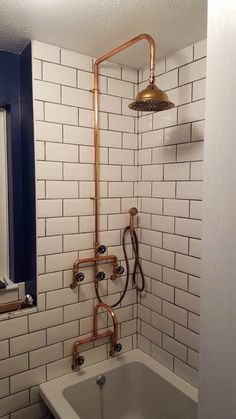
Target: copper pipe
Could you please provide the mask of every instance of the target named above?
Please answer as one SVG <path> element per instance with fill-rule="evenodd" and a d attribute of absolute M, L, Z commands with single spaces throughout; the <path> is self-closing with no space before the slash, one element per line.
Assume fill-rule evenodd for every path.
<path fill-rule="evenodd" d="M 77 259 L 74 264 L 73 267 L 72 284 L 71 282 L 70 286 L 73 290 L 78 284 L 77 285 L 76 275 L 81 264 L 88 263 L 95 263 L 97 267 L 98 265 L 98 264 L 103 262 L 110 261 L 112 261 L 111 262 L 113 266 L 113 270 L 112 279 L 115 279 L 117 275 L 116 273 L 116 269 L 118 265 L 118 263 L 117 256 L 113 255 L 109 255 L 101 256 L 96 255 L 95 257 L 81 259 Z M 95 282 L 96 280 L 96 274 L 95 276 Z"/>
<path fill-rule="evenodd" d="M 156 51 L 154 39 L 150 35 L 146 34 L 140 34 L 118 47 L 112 50 L 95 61 L 94 66 L 94 127 L 94 137 L 95 159 L 95 195 L 94 199 L 95 203 L 95 238 L 94 249 L 96 254 L 99 243 L 99 197 L 100 193 L 99 188 L 99 132 L 98 109 L 99 80 L 98 77 L 98 68 L 99 64 L 131 46 L 142 40 L 148 41 L 150 49 L 150 83 L 154 85 L 155 79 L 155 65 Z M 95 274 L 97 269 L 95 265 Z"/>
<path fill-rule="evenodd" d="M 79 355 L 78 348 L 82 345 L 86 343 L 92 342 L 106 337 L 111 337 L 111 343 L 110 356 L 114 355 L 114 346 L 116 345 L 118 336 L 118 324 L 116 316 L 114 312 L 109 305 L 108 305 L 104 303 L 100 303 L 95 306 L 93 316 L 93 335 L 89 337 L 82 339 L 77 340 L 74 344 L 73 346 L 72 359 L 72 370 L 76 370 L 77 366 L 76 360 Z M 112 319 L 113 325 L 113 330 L 111 330 L 104 332 L 98 333 L 97 327 L 97 323 L 98 311 L 101 308 L 105 308 L 110 315 Z"/>

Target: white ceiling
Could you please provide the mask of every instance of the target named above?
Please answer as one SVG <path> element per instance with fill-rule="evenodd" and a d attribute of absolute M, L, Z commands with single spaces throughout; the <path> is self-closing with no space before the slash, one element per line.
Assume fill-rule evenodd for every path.
<path fill-rule="evenodd" d="M 154 37 L 157 43 L 159 57 L 165 56 L 194 42 L 206 37 L 207 13 L 207 0 L 0 0 L 0 49 L 16 52 L 21 52 L 24 47 L 30 39 L 34 39 L 93 56 L 98 57 L 124 42 L 137 35 L 144 32 L 148 33 Z M 136 67 L 142 67 L 148 63 L 148 49 L 141 43 L 118 55 L 115 61 Z"/>

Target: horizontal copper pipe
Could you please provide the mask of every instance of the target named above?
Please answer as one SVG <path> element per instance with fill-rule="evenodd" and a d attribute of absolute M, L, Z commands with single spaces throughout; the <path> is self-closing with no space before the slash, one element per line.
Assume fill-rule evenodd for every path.
<path fill-rule="evenodd" d="M 104 303 L 100 303 L 95 306 L 93 316 L 93 335 L 89 337 L 83 339 L 83 338 L 76 341 L 73 346 L 72 359 L 72 370 L 76 370 L 77 366 L 76 360 L 79 355 L 78 349 L 81 345 L 101 339 L 107 337 L 111 337 L 111 343 L 110 356 L 114 355 L 114 346 L 116 345 L 118 336 L 118 324 L 116 316 L 114 312 L 110 306 Z M 97 327 L 97 323 L 98 311 L 101 308 L 105 308 L 110 315 L 112 319 L 113 325 L 113 330 L 109 330 L 109 331 L 98 333 Z"/>
<path fill-rule="evenodd" d="M 101 263 L 108 261 L 112 262 L 113 268 L 113 272 L 112 279 L 116 279 L 116 269 L 118 265 L 118 261 L 116 256 L 114 255 L 108 255 L 100 256 L 96 255 L 95 257 L 79 259 L 76 260 L 73 266 L 73 273 L 72 282 L 70 286 L 73 290 L 78 284 L 76 280 L 76 275 L 81 264 L 90 263 L 95 263 L 96 267 Z"/>

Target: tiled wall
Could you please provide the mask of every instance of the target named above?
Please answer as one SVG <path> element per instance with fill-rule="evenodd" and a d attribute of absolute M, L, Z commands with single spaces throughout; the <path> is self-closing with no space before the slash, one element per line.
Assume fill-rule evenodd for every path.
<path fill-rule="evenodd" d="M 110 254 L 116 254 L 122 261 L 121 232 L 128 222 L 127 211 L 130 206 L 138 206 L 139 212 L 140 253 L 146 278 L 147 291 L 140 300 L 137 317 L 136 293 L 130 289 L 117 312 L 120 340 L 125 351 L 136 347 L 136 333 L 138 325 L 138 347 L 195 385 L 197 376 L 199 304 L 201 194 L 204 110 L 205 47 L 204 41 L 176 53 L 158 63 L 158 84 L 169 93 L 177 108 L 163 113 L 141 116 L 137 127 L 137 115 L 130 111 L 127 105 L 137 92 L 137 70 L 108 63 L 101 66 L 100 86 L 101 164 L 101 214 L 100 219 L 101 243 L 107 245 Z M 96 301 L 94 292 L 92 267 L 81 269 L 87 276 L 79 289 L 70 290 L 71 267 L 76 258 L 92 255 L 94 223 L 93 202 L 90 198 L 93 194 L 93 124 L 92 99 L 93 95 L 90 91 L 93 87 L 92 58 L 45 44 L 33 42 L 33 82 L 35 102 L 35 130 L 37 154 L 38 276 L 38 313 L 0 321 L 0 419 L 22 419 L 47 417 L 48 413 L 38 396 L 38 384 L 69 372 L 71 365 L 71 347 L 76 338 L 91 333 L 93 307 Z M 124 276 L 115 282 L 105 280 L 100 287 L 104 300 L 111 304 L 117 299 L 124 285 Z M 84 348 L 85 366 L 107 358 L 108 346 L 103 342 L 93 348 L 89 345 Z M 99 317 L 99 328 L 105 328 L 111 323 L 103 312 Z M 148 70 L 144 69 L 139 73 L 140 87 L 148 77 Z M 131 247 L 128 243 L 128 256 L 132 257 Z M 109 269 L 105 265 L 104 269 L 109 276 Z"/>
<path fill-rule="evenodd" d="M 203 156 L 205 79 L 206 73 L 206 41 L 204 40 L 171 55 L 159 62 L 157 82 L 158 86 L 166 91 L 173 102 L 177 105 L 174 109 L 161 113 L 144 115 L 139 118 L 139 150 L 138 154 L 139 174 L 138 190 L 140 214 L 140 252 L 148 290 L 141 298 L 138 307 L 138 347 L 162 363 L 196 387 L 198 376 L 199 324 L 199 297 L 200 293 L 201 253 L 202 164 Z M 149 71 L 145 69 L 140 72 L 140 89 L 145 86 Z"/>
<path fill-rule="evenodd" d="M 0 419 L 22 419 L 47 417 L 48 413 L 38 396 L 38 384 L 71 371 L 71 353 L 73 343 L 78 336 L 87 336 L 92 330 L 93 305 L 97 302 L 94 291 L 92 267 L 80 268 L 85 274 L 85 280 L 78 289 L 70 290 L 71 268 L 76 259 L 93 255 L 93 237 L 94 227 L 93 202 L 90 198 L 94 195 L 93 168 L 94 155 L 93 142 L 93 92 L 92 58 L 45 44 L 33 42 L 33 86 L 35 102 L 35 119 L 37 194 L 38 238 L 37 242 L 38 264 L 38 312 L 33 314 L 0 322 L 0 407 Z M 127 209 L 137 205 L 137 150 L 136 115 L 128 110 L 127 103 L 133 99 L 137 86 L 137 70 L 107 63 L 101 66 L 100 89 L 101 163 L 100 242 L 108 246 L 109 254 L 116 254 L 119 260 L 123 259 L 121 248 L 121 231 L 128 223 Z M 136 293 L 131 288 L 116 311 L 119 324 L 119 337 L 125 351 L 136 347 Z M 104 340 L 84 348 L 85 366 L 108 358 L 109 344 Z M 104 300 L 110 304 L 117 300 L 124 285 L 124 276 L 114 281 L 104 280 L 99 287 Z M 112 325 L 105 312 L 99 315 L 99 329 Z M 111 273 L 110 264 L 102 267 L 108 277 Z M 133 256 L 128 243 L 128 256 Z"/>

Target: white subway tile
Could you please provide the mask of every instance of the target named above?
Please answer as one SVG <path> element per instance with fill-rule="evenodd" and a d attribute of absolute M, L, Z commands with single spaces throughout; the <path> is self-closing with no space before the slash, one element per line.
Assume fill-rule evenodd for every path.
<path fill-rule="evenodd" d="M 53 345 L 30 352 L 29 356 L 30 364 L 30 368 L 35 368 L 53 361 L 63 358 L 63 346 L 62 342 L 57 344 Z"/>
<path fill-rule="evenodd" d="M 44 120 L 44 103 L 40 101 L 36 100 L 34 100 L 34 116 L 36 120 Z"/>
<path fill-rule="evenodd" d="M 151 197 L 151 193 L 152 183 L 148 181 L 146 182 L 138 181 L 138 196 L 141 197 L 145 197 L 147 196 Z"/>
<path fill-rule="evenodd" d="M 55 273 L 39 275 L 38 278 L 37 286 L 38 292 L 43 292 L 52 290 L 62 288 L 62 272 L 57 272 Z"/>
<path fill-rule="evenodd" d="M 181 359 L 185 361 L 187 360 L 187 350 L 186 346 L 183 345 L 172 338 L 164 334 L 163 337 L 163 348 L 167 350 L 168 352 Z"/>
<path fill-rule="evenodd" d="M 29 330 L 30 332 L 39 330 L 47 328 L 47 327 L 62 323 L 63 319 L 63 313 L 61 308 L 60 308 L 52 310 L 40 312 L 40 313 L 31 314 L 29 317 Z"/>
<path fill-rule="evenodd" d="M 198 296 L 196 296 L 184 291 L 176 289 L 175 299 L 175 303 L 179 306 L 184 308 L 199 315 L 200 313 L 200 300 Z"/>
<path fill-rule="evenodd" d="M 79 319 L 90 316 L 92 312 L 93 308 L 93 302 L 91 299 L 90 301 L 80 302 L 79 303 L 66 305 L 64 308 L 64 321 L 67 322 Z"/>
<path fill-rule="evenodd" d="M 191 274 L 195 276 L 200 276 L 201 272 L 201 260 L 193 257 L 187 256 L 186 255 L 176 254 L 176 269 L 181 271 L 184 272 Z"/>
<path fill-rule="evenodd" d="M 189 292 L 195 295 L 200 296 L 201 290 L 201 279 L 190 275 L 189 278 Z"/>
<path fill-rule="evenodd" d="M 78 300 L 78 292 L 77 287 L 74 291 L 70 288 L 63 288 L 65 289 L 60 289 L 53 291 L 51 291 L 47 292 L 46 299 L 47 304 L 46 308 L 49 309 L 64 306 L 64 305 L 76 303 Z"/>
<path fill-rule="evenodd" d="M 60 163 L 53 162 L 39 161 L 38 163 L 37 161 L 36 171 L 37 179 L 40 180 L 62 180 L 62 164 Z"/>
<path fill-rule="evenodd" d="M 207 59 L 203 58 L 199 60 L 189 64 L 179 69 L 179 81 L 180 85 L 183 84 L 189 83 L 196 80 L 206 77 L 206 60 Z"/>
<path fill-rule="evenodd" d="M 174 254 L 173 252 L 158 248 L 152 248 L 152 262 L 169 267 L 174 267 Z"/>
<path fill-rule="evenodd" d="M 178 124 L 177 123 L 177 108 L 172 108 L 174 109 L 167 110 L 162 112 L 156 113 L 153 116 L 153 130 L 167 127 Z M 185 106 L 190 106 L 188 105 L 182 105 Z M 202 118 L 197 118 L 200 119 Z"/>
<path fill-rule="evenodd" d="M 87 215 L 91 215 L 93 212 L 93 204 L 92 200 L 88 199 L 65 199 L 63 202 L 63 212 L 64 216 L 74 216 Z"/>
<path fill-rule="evenodd" d="M 19 410 L 11 414 L 12 418 L 13 419 L 29 419 L 33 418 L 35 419 L 39 419 L 43 417 L 46 419 L 50 419 L 49 418 L 48 416 L 44 416 L 48 414 L 48 410 L 46 406 L 43 402 L 39 402 L 32 405 Z"/>
<path fill-rule="evenodd" d="M 46 193 L 46 197 L 49 198 L 78 198 L 78 182 L 60 181 L 47 181 Z"/>
<path fill-rule="evenodd" d="M 56 326 L 48 328 L 47 331 L 47 344 L 50 345 L 54 343 L 60 342 L 73 337 L 77 337 L 78 335 L 78 322 L 76 321 L 72 321 L 74 322 L 71 322 Z"/>
<path fill-rule="evenodd" d="M 122 180 L 125 181 L 130 181 L 137 182 L 138 178 L 138 167 L 136 166 L 123 166 L 122 169 Z"/>
<path fill-rule="evenodd" d="M 175 361 L 174 368 L 174 372 L 181 377 L 186 381 L 190 383 L 192 386 L 197 387 L 198 387 L 198 372 L 185 363 L 180 361 L 181 360 L 176 359 Z"/>
<path fill-rule="evenodd" d="M 23 407 L 28 406 L 29 402 L 29 392 L 27 391 L 24 391 L 11 395 L 1 400 L 0 409 L 0 416 L 1 414 L 2 419 L 9 419 L 9 416 L 3 417 L 2 416 L 3 416 L 10 413 Z"/>
<path fill-rule="evenodd" d="M 108 112 L 121 114 L 121 98 L 109 95 L 100 94 L 99 99 L 99 109 L 103 112 Z"/>
<path fill-rule="evenodd" d="M 133 183 L 131 182 L 109 182 L 109 197 L 128 197 L 133 196 Z"/>
<path fill-rule="evenodd" d="M 162 200 L 157 198 L 142 198 L 142 211 L 144 212 L 157 214 L 161 214 L 162 212 Z"/>
<path fill-rule="evenodd" d="M 0 381 L 0 399 L 1 399 L 8 396 L 10 391 L 9 386 L 9 378 L 5 378 L 1 380 Z"/>
<path fill-rule="evenodd" d="M 138 138 L 137 134 L 127 133 L 123 133 L 123 148 L 132 149 L 137 150 L 138 146 Z M 114 136 L 114 134 L 116 135 L 119 133 L 113 132 L 109 132 L 109 137 Z M 120 145 L 119 145 L 119 147 L 122 146 Z M 118 146 L 118 145 L 116 146 L 117 148 Z M 110 144 L 110 142 L 108 143 Z M 120 142 L 118 143 L 120 144 Z M 112 145 L 108 145 L 110 146 Z"/>
<path fill-rule="evenodd" d="M 153 294 L 165 300 L 172 302 L 174 302 L 174 288 L 159 281 L 153 280 L 152 281 L 152 287 L 151 289 Z"/>
<path fill-rule="evenodd" d="M 189 180 L 190 168 L 190 164 L 188 163 L 174 163 L 170 164 L 165 164 L 164 167 L 164 180 Z"/>
<path fill-rule="evenodd" d="M 121 66 L 118 64 L 108 61 L 104 61 L 100 64 L 99 69 L 99 74 L 100 74 L 111 77 L 121 79 Z"/>
<path fill-rule="evenodd" d="M 42 63 L 41 61 L 37 59 L 33 59 L 32 68 L 33 79 L 41 79 L 42 77 Z"/>
<path fill-rule="evenodd" d="M 199 368 L 199 354 L 195 351 L 191 350 L 193 349 L 188 348 L 188 364 L 194 368 L 198 370 Z"/>
<path fill-rule="evenodd" d="M 156 80 L 158 87 L 163 90 L 168 90 L 177 87 L 178 83 L 178 70 L 176 69 L 173 70 L 163 74 L 159 75 Z"/>
<path fill-rule="evenodd" d="M 20 318 L 5 320 L 0 322 L 0 339 L 2 340 L 17 336 L 24 334 L 28 332 L 27 318 L 26 317 L 22 317 Z"/>
<path fill-rule="evenodd" d="M 151 149 L 141 149 L 139 150 L 138 151 L 138 164 L 140 165 L 144 165 L 151 164 L 152 154 L 152 153 Z"/>
<path fill-rule="evenodd" d="M 151 131 L 152 129 L 152 123 L 153 119 L 152 118 L 152 114 L 147 114 L 149 115 L 144 115 L 139 117 L 138 122 L 138 131 L 139 133 L 143 133 L 147 131 Z"/>
<path fill-rule="evenodd" d="M 60 123 L 65 124 L 78 125 L 78 109 L 74 107 L 49 103 L 45 103 L 45 120 L 47 121 Z"/>
<path fill-rule="evenodd" d="M 202 224 L 200 220 L 196 220 L 180 218 L 176 218 L 175 231 L 176 234 L 182 235 L 190 237 L 201 238 L 201 234 L 202 230 L 201 226 Z"/>
<path fill-rule="evenodd" d="M 192 162 L 191 165 L 191 180 L 203 180 L 203 162 Z"/>
<path fill-rule="evenodd" d="M 163 332 L 171 336 L 173 336 L 174 330 L 174 322 L 168 319 L 162 315 L 156 313 L 152 311 L 151 310 L 151 325 Z M 149 322 L 150 324 L 150 321 L 148 321 Z"/>
<path fill-rule="evenodd" d="M 37 203 L 37 213 L 38 217 L 49 217 L 62 216 L 62 202 L 63 201 L 55 199 L 53 200 L 46 199 L 48 200 L 39 200 L 38 198 Z"/>
<path fill-rule="evenodd" d="M 190 201 L 190 217 L 193 218 L 198 219 L 202 219 L 202 202 L 200 201 Z"/>
<path fill-rule="evenodd" d="M 162 234 L 159 232 L 150 230 L 142 229 L 142 243 L 152 246 L 159 247 L 162 245 Z"/>
<path fill-rule="evenodd" d="M 206 79 L 202 79 L 193 83 L 193 100 L 195 100 L 204 99 L 206 96 Z"/>
<path fill-rule="evenodd" d="M 44 255 L 58 253 L 62 252 L 62 237 L 58 236 L 52 237 L 54 236 L 50 237 L 44 237 L 38 238 L 38 243 L 37 241 L 38 249 L 38 255 Z"/>
<path fill-rule="evenodd" d="M 54 46 L 34 40 L 32 42 L 32 54 L 34 58 L 37 58 L 42 60 L 54 62 L 59 63 L 60 61 L 60 50 L 58 47 Z"/>
<path fill-rule="evenodd" d="M 192 181 L 190 182 L 177 182 L 177 192 L 176 197 L 182 199 L 195 199 L 199 200 L 202 199 L 202 186 L 203 188 L 202 182 Z"/>
<path fill-rule="evenodd" d="M 133 83 L 137 83 L 138 79 L 138 70 L 135 68 L 130 67 L 126 66 L 122 66 L 122 79 Z"/>
<path fill-rule="evenodd" d="M 125 81 L 117 80 L 116 80 L 112 78 L 108 78 L 108 93 L 112 95 L 126 98 L 133 99 L 133 84 Z"/>
<path fill-rule="evenodd" d="M 150 355 L 151 351 L 151 342 L 147 339 L 142 336 L 143 335 L 138 334 L 137 337 L 138 344 L 138 348 L 141 349 L 141 350 L 149 355 Z"/>
<path fill-rule="evenodd" d="M 165 301 L 163 303 L 163 315 L 168 318 L 177 323 L 187 326 L 187 311 L 175 305 Z"/>
<path fill-rule="evenodd" d="M 77 52 L 69 50 L 66 50 L 62 49 L 61 52 L 61 64 L 63 64 L 70 67 L 74 67 L 83 70 L 92 72 L 92 57 L 86 56 L 88 55 L 81 54 Z"/>
<path fill-rule="evenodd" d="M 177 161 L 192 161 L 203 160 L 203 145 L 204 145 L 203 141 L 197 141 L 199 142 L 194 142 L 186 144 L 182 144 L 177 146 Z"/>
<path fill-rule="evenodd" d="M 174 219 L 173 217 L 158 215 L 153 215 L 152 218 L 152 229 L 164 232 L 170 233 L 174 233 Z"/>
<path fill-rule="evenodd" d="M 149 293 L 144 293 L 146 294 L 141 295 L 141 304 L 150 309 L 156 312 L 161 313 L 161 299 Z"/>
<path fill-rule="evenodd" d="M 164 282 L 175 287 L 187 290 L 187 274 L 182 273 L 172 269 L 166 268 L 164 266 L 163 271 L 163 282 Z"/>
<path fill-rule="evenodd" d="M 159 331 L 155 328 L 148 324 L 144 322 L 141 322 L 141 332 L 144 337 L 148 339 L 152 342 L 158 345 L 161 345 L 161 332 Z"/>
<path fill-rule="evenodd" d="M 50 380 L 51 380 L 60 376 L 62 376 L 71 372 L 71 356 L 64 358 L 48 364 L 47 367 L 47 379 Z"/>
<path fill-rule="evenodd" d="M 93 107 L 93 94 L 89 91 L 87 91 L 75 88 L 62 86 L 62 104 L 74 106 L 83 108 L 92 109 Z"/>
<path fill-rule="evenodd" d="M 3 378 L 11 376 L 11 375 L 19 373 L 28 369 L 28 354 L 24 354 L 13 357 L 0 361 L 0 379 Z"/>
<path fill-rule="evenodd" d="M 40 160 L 44 160 L 45 158 L 45 151 L 44 142 L 40 141 L 37 141 L 36 144 L 36 157 L 37 161 Z"/>
<path fill-rule="evenodd" d="M 155 130 L 147 132 L 142 133 L 142 148 L 156 147 L 164 145 L 163 144 L 163 130 L 161 129 L 159 130 Z"/>
<path fill-rule="evenodd" d="M 188 314 L 188 328 L 198 333 L 200 333 L 200 316 L 197 315 L 190 312 Z"/>
<path fill-rule="evenodd" d="M 59 217 L 55 218 L 50 218 L 46 219 L 46 234 L 49 235 L 57 235 L 62 234 L 77 233 L 78 231 L 78 217 Z"/>
<path fill-rule="evenodd" d="M 115 164 L 130 165 L 134 165 L 134 151 L 132 150 L 113 149 L 109 149 L 109 164 Z"/>
<path fill-rule="evenodd" d="M 134 119 L 133 117 L 121 115 L 109 114 L 109 129 L 115 131 L 121 131 L 133 133 L 134 131 Z"/>
<path fill-rule="evenodd" d="M 166 71 L 168 71 L 174 68 L 176 68 L 184 65 L 192 61 L 193 61 L 193 47 L 192 45 L 173 53 L 166 58 Z"/>
<path fill-rule="evenodd" d="M 192 141 L 195 141 L 204 140 L 204 133 L 205 121 L 203 120 L 204 121 L 200 121 L 194 122 L 192 124 Z"/>
<path fill-rule="evenodd" d="M 196 60 L 203 57 L 207 55 L 207 39 L 204 39 L 194 44 L 194 60 Z"/>
<path fill-rule="evenodd" d="M 164 215 L 175 216 L 184 217 L 188 217 L 189 215 L 189 201 L 181 199 L 182 200 L 174 199 L 165 199 L 164 202 Z"/>
<path fill-rule="evenodd" d="M 67 251 L 91 249 L 93 248 L 93 235 L 90 233 L 86 233 L 84 234 L 77 234 L 65 235 L 64 238 L 64 251 L 67 252 Z"/>
<path fill-rule="evenodd" d="M 9 345 L 7 340 L 3 341 L 1 341 L 0 344 L 0 360 L 3 359 L 8 358 L 9 356 Z"/>
<path fill-rule="evenodd" d="M 142 167 L 142 180 L 148 180 L 152 181 L 157 180 L 162 180 L 163 178 L 163 165 L 145 165 L 143 166 Z"/>
<path fill-rule="evenodd" d="M 178 109 L 178 123 L 185 123 L 199 120 L 204 119 L 205 115 L 205 100 L 199 100 L 201 101 L 194 102 L 184 105 L 180 106 Z"/>
<path fill-rule="evenodd" d="M 189 254 L 188 253 L 188 239 L 187 237 L 183 237 L 176 235 L 164 234 L 163 237 L 163 248 L 181 253 Z"/>
<path fill-rule="evenodd" d="M 39 80 L 35 80 L 34 83 L 34 98 L 39 100 L 51 102 L 60 103 L 60 85 L 53 83 L 43 81 Z"/>
<path fill-rule="evenodd" d="M 185 124 L 177 126 L 176 126 L 164 129 L 164 144 L 166 145 L 171 144 L 175 144 L 188 142 L 190 141 L 191 129 L 191 125 L 189 124 Z"/>
<path fill-rule="evenodd" d="M 67 143 L 85 145 L 93 145 L 93 129 L 89 128 L 66 125 L 65 124 L 63 128 L 64 136 L 64 142 Z"/>
<path fill-rule="evenodd" d="M 175 182 L 168 182 L 164 181 L 166 182 L 153 182 L 152 192 L 152 196 L 162 198 L 175 198 Z"/>
<path fill-rule="evenodd" d="M 165 146 L 163 147 L 154 148 L 153 151 L 153 162 L 154 164 L 159 163 L 166 163 L 175 162 L 176 160 L 176 147 L 174 146 Z"/>
<path fill-rule="evenodd" d="M 70 68 L 60 65 L 44 62 L 43 65 L 43 79 L 46 81 L 50 81 L 54 83 L 57 83 L 70 86 L 76 86 L 76 70 L 71 68 Z"/>
<path fill-rule="evenodd" d="M 191 84 L 186 84 L 188 85 L 181 86 L 172 90 L 168 91 L 168 96 L 172 103 L 174 103 L 176 107 L 177 106 L 185 104 L 191 102 L 191 95 L 192 89 Z"/>
<path fill-rule="evenodd" d="M 32 369 L 16 375 L 10 377 L 11 392 L 14 393 L 31 387 L 46 381 L 46 366 L 40 366 L 42 367 Z"/>
<path fill-rule="evenodd" d="M 174 360 L 173 356 L 166 351 L 164 350 L 160 347 L 152 343 L 151 348 L 151 357 L 158 361 L 159 362 L 167 368 L 171 370 L 173 370 L 173 364 Z"/>
<path fill-rule="evenodd" d="M 62 270 L 71 269 L 74 263 L 77 258 L 77 252 L 69 252 L 67 253 L 63 253 L 54 255 L 50 255 L 46 256 L 46 271 L 49 272 L 53 272 Z"/>
<path fill-rule="evenodd" d="M 175 331 L 175 335 L 176 339 L 187 346 L 192 348 L 193 349 L 199 351 L 199 335 L 177 324 L 176 323 Z"/>
<path fill-rule="evenodd" d="M 59 142 L 63 141 L 62 140 L 62 125 L 54 123 L 47 122 L 41 121 L 35 121 L 35 135 L 37 140 Z"/>

